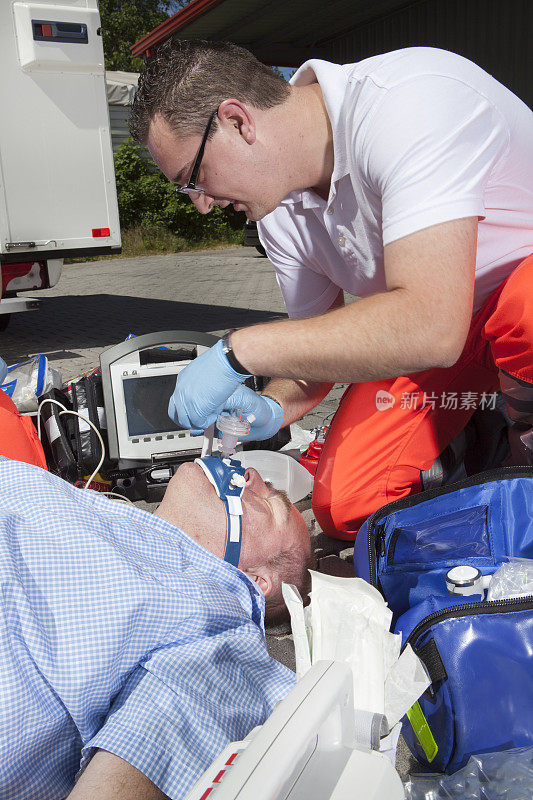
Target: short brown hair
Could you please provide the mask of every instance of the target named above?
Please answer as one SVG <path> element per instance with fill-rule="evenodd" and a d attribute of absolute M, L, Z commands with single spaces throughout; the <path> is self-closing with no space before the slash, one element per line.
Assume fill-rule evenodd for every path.
<path fill-rule="evenodd" d="M 282 582 L 295 585 L 304 601 L 306 600 L 311 588 L 311 578 L 309 570 L 315 568 L 316 560 L 313 554 L 297 547 L 281 551 L 269 561 L 269 565 L 275 569 L 280 577 L 279 585 L 275 587 L 274 591 L 266 597 L 265 610 L 265 623 L 271 625 L 278 624 L 288 619 L 289 615 L 283 598 L 281 584 Z"/>
<path fill-rule="evenodd" d="M 267 109 L 284 102 L 291 90 L 283 77 L 259 61 L 247 50 L 231 43 L 204 41 L 189 41 L 171 37 L 160 45 L 153 56 L 148 59 L 146 68 L 139 78 L 139 85 L 133 104 L 130 122 L 130 131 L 133 138 L 142 144 L 146 143 L 150 124 L 153 118 L 160 114 L 176 133 L 187 136 L 203 133 L 209 117 L 224 99 L 233 98 L 261 109 Z M 211 136 L 216 128 L 216 121 Z"/>

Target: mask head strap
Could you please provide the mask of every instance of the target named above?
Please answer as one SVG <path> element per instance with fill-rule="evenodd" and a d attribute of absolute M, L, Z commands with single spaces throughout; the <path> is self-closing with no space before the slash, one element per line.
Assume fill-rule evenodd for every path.
<path fill-rule="evenodd" d="M 194 461 L 201 467 L 209 481 L 214 487 L 219 498 L 223 501 L 227 519 L 227 533 L 224 560 L 237 567 L 239 562 L 242 536 L 242 504 L 241 497 L 246 484 L 245 475 L 245 469 L 239 461 L 211 456 L 207 456 L 202 458 L 198 458 Z"/>

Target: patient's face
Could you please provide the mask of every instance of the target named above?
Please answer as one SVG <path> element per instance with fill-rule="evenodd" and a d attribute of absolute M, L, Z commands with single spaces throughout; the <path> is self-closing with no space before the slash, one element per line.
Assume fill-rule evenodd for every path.
<path fill-rule="evenodd" d="M 309 536 L 305 522 L 295 507 L 288 499 L 284 493 L 266 484 L 255 469 L 249 468 L 245 472 L 246 485 L 242 495 L 243 517 L 243 545 L 242 554 L 246 557 L 268 560 L 282 550 L 294 545 L 300 545 L 306 551 L 309 547 Z M 195 538 L 208 549 L 216 553 L 210 541 L 211 532 L 215 527 L 223 546 L 226 533 L 226 516 L 223 504 L 200 466 L 190 461 L 182 464 L 169 484 L 165 498 L 176 503 L 180 508 L 189 512 L 195 507 L 209 519 L 211 531 L 206 528 L 204 534 Z"/>

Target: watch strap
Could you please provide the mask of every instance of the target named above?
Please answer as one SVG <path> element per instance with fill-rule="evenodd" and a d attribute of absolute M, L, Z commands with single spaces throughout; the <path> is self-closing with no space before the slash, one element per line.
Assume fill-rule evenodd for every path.
<path fill-rule="evenodd" d="M 222 349 L 231 367 L 238 373 L 242 375 L 252 375 L 238 360 L 231 346 L 229 339 L 230 335 L 237 329 L 233 328 L 225 333 L 222 339 Z"/>

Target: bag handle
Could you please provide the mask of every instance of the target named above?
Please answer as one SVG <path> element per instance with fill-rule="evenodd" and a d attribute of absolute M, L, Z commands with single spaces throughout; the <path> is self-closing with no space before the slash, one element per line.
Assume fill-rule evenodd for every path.
<path fill-rule="evenodd" d="M 424 665 L 427 671 L 433 685 L 440 681 L 446 681 L 448 677 L 446 670 L 434 638 L 430 638 L 425 644 L 418 648 L 414 648 L 416 654 L 420 659 Z"/>

